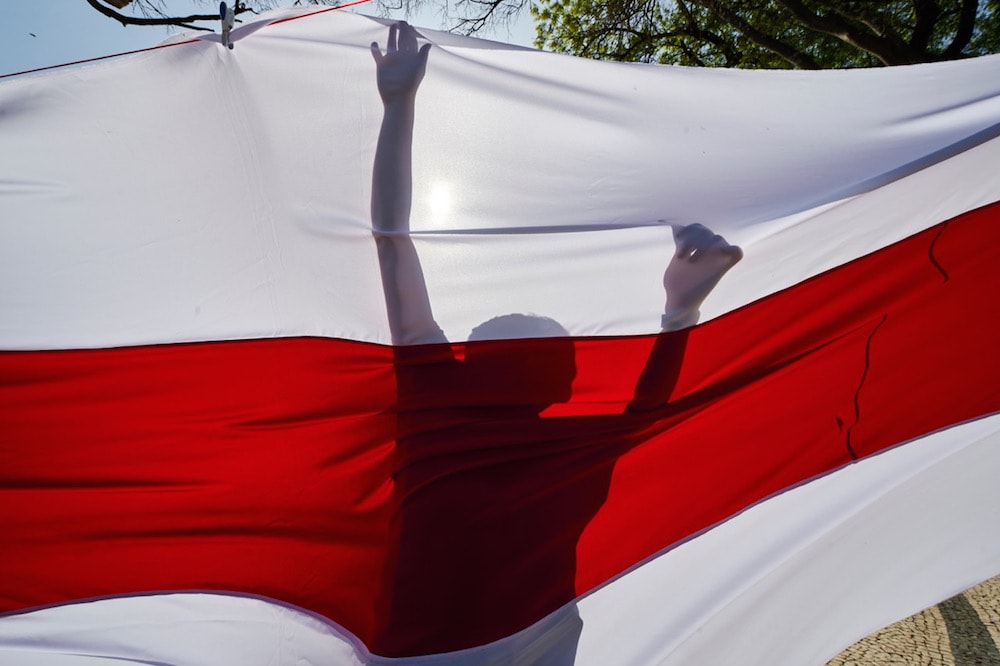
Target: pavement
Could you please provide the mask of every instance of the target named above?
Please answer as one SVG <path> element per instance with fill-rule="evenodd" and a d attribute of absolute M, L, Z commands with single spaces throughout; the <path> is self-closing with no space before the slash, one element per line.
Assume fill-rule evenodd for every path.
<path fill-rule="evenodd" d="M 1000 666 L 1000 575 L 968 590 L 961 594 L 879 631 L 854 644 L 829 662 L 827 666 Z"/>

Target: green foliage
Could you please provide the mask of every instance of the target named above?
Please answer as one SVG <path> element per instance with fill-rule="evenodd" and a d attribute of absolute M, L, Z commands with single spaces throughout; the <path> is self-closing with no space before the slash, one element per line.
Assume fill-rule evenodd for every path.
<path fill-rule="evenodd" d="M 537 47 L 599 59 L 707 66 L 754 68 L 837 68 L 916 63 L 973 56 L 1000 51 L 1000 0 L 885 0 L 659 0 L 538 0 L 531 10 L 536 21 Z"/>

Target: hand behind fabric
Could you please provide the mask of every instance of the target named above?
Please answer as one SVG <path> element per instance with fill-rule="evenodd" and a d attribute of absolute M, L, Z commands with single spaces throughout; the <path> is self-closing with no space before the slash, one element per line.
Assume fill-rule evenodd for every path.
<path fill-rule="evenodd" d="M 412 100 L 425 73 L 428 54 L 431 47 L 429 43 L 417 48 L 418 33 L 407 23 L 399 22 L 390 26 L 385 55 L 376 41 L 371 44 L 371 51 L 377 67 L 377 86 L 384 104 L 388 105 L 397 101 Z"/>
<path fill-rule="evenodd" d="M 664 317 L 664 329 L 672 330 L 692 325 L 698 320 L 700 305 L 729 269 L 742 259 L 743 253 L 739 247 L 730 244 L 723 238 L 701 224 L 693 224 L 681 227 L 674 225 L 673 230 L 676 247 L 676 251 L 665 271 L 663 281 L 667 298 L 666 313 Z"/>

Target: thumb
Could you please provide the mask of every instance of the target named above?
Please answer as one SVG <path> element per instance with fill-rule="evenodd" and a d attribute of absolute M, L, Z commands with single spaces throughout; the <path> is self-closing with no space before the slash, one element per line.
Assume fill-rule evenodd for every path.
<path fill-rule="evenodd" d="M 687 258 L 690 253 L 690 249 L 689 234 L 685 233 L 689 225 L 683 225 L 674 223 L 670 223 L 672 231 L 673 238 L 675 245 L 675 256 L 679 258 Z"/>

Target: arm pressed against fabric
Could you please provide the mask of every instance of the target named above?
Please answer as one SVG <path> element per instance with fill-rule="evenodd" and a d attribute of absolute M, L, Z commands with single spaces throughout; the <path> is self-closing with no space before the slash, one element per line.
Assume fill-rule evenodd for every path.
<path fill-rule="evenodd" d="M 419 258 L 409 236 L 412 195 L 412 147 L 416 92 L 425 72 L 430 43 L 418 48 L 416 31 L 406 23 L 398 23 L 390 27 L 384 54 L 377 43 L 371 43 L 371 49 L 377 72 L 377 85 L 384 109 L 373 168 L 371 214 L 393 344 L 406 344 L 446 341 L 434 319 Z"/>

